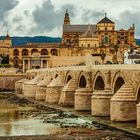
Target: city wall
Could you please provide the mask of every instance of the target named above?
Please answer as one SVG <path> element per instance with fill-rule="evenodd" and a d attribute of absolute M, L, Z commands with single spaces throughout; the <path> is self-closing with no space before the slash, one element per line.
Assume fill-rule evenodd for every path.
<path fill-rule="evenodd" d="M 24 74 L 0 74 L 0 91 L 13 91 L 15 88 L 15 82 L 21 79 L 26 78 L 26 75 Z"/>

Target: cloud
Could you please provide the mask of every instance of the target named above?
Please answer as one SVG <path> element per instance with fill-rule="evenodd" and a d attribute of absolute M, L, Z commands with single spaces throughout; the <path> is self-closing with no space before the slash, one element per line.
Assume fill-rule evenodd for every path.
<path fill-rule="evenodd" d="M 132 10 L 134 11 L 128 10 L 123 11 L 125 12 L 120 13 L 117 23 L 119 28 L 128 28 L 134 24 L 135 24 L 136 28 L 136 36 L 139 37 L 140 37 L 140 30 L 139 26 L 140 24 L 140 20 L 139 16 L 140 10 L 135 10 L 137 11 Z"/>
<path fill-rule="evenodd" d="M 15 6 L 20 2 L 17 0 L 0 0 L 0 19 L 3 20 L 4 19 L 6 14 L 11 10 L 15 8 Z"/>
<path fill-rule="evenodd" d="M 88 9 L 82 9 L 81 8 L 82 12 L 81 18 L 83 22 L 87 24 L 87 23 L 91 24 L 95 24 L 102 18 L 103 18 L 105 11 L 101 10 L 103 11 L 99 11 Z"/>
<path fill-rule="evenodd" d="M 56 10 L 54 5 L 52 4 L 51 0 L 45 0 L 41 6 L 39 7 L 38 5 L 35 9 L 32 14 L 33 15 L 33 19 L 36 24 L 36 26 L 32 29 L 37 32 L 42 32 L 47 31 L 49 32 L 63 25 L 64 14 L 66 9 L 70 9 L 71 12 L 70 13 L 71 17 L 74 17 L 75 15 L 76 14 L 72 11 L 75 11 L 75 6 L 71 4 L 62 5 L 61 8 Z"/>

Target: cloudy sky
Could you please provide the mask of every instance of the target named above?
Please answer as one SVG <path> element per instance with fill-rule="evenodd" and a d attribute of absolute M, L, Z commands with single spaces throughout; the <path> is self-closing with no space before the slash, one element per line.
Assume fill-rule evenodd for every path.
<path fill-rule="evenodd" d="M 0 35 L 5 35 L 8 29 L 8 31 L 11 36 L 33 36 L 37 35 L 54 36 L 59 36 L 61 37 L 62 32 L 63 16 L 64 18 L 65 9 L 68 9 L 70 14 L 71 23 L 76 24 L 95 24 L 101 19 L 104 17 L 104 13 L 106 12 L 108 17 L 113 20 L 116 24 L 116 29 L 124 28 L 125 29 L 129 28 L 134 23 L 136 27 L 136 37 L 140 39 L 140 0 L 0 0 Z"/>

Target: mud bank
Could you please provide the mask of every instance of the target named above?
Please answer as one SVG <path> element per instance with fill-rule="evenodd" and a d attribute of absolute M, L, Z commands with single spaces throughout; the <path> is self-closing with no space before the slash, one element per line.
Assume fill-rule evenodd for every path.
<path fill-rule="evenodd" d="M 68 112 L 62 111 L 64 110 L 54 108 L 46 105 L 43 105 L 33 101 L 34 100 L 29 100 L 23 97 L 15 95 L 14 93 L 0 93 L 0 99 L 5 99 L 9 102 L 16 104 L 23 107 L 31 107 L 35 108 L 29 111 L 25 111 L 21 112 L 23 116 L 24 115 L 30 116 L 32 117 L 43 121 L 43 123 L 50 124 L 54 124 L 65 130 L 60 133 L 57 133 L 52 135 L 34 136 L 30 136 L 4 137 L 0 137 L 0 140 L 136 140 L 140 139 L 138 136 L 128 133 L 120 131 L 114 128 L 99 124 L 97 122 L 93 121 L 89 121 L 82 118 L 74 114 L 72 114 Z"/>

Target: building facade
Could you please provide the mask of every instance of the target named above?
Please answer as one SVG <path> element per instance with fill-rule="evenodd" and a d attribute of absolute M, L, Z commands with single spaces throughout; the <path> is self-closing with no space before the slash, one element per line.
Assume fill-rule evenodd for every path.
<path fill-rule="evenodd" d="M 9 62 L 9 53 L 10 49 L 12 46 L 12 42 L 11 38 L 8 33 L 7 33 L 6 37 L 2 40 L 0 40 L 0 64 L 8 64 Z"/>
<path fill-rule="evenodd" d="M 118 30 L 115 30 L 115 23 L 108 18 L 106 13 L 105 12 L 105 17 L 96 24 L 90 25 L 90 32 L 91 32 L 97 36 L 98 36 L 99 40 L 99 46 L 106 46 L 115 45 L 117 44 L 124 47 L 133 46 L 137 45 L 136 44 L 135 37 L 135 25 L 134 25 L 127 30 L 122 29 Z M 70 23 L 70 19 L 69 16 L 68 11 L 66 11 L 64 19 L 63 29 L 62 42 L 64 44 L 68 46 L 77 46 L 75 45 L 79 44 L 79 40 L 80 36 L 89 30 L 89 25 L 74 25 Z"/>
<path fill-rule="evenodd" d="M 6 47 L 5 52 L 6 52 L 7 47 L 8 49 L 7 53 L 9 56 L 9 63 L 15 67 L 17 68 L 24 69 L 24 71 L 34 68 L 40 68 L 51 67 L 53 66 L 51 61 L 53 56 L 63 57 L 65 62 L 66 62 L 66 57 L 67 57 L 69 63 L 72 64 L 72 62 L 69 62 L 71 56 L 72 57 L 79 56 L 84 56 L 90 54 L 93 56 L 101 56 L 101 58 L 105 60 L 105 62 L 109 61 L 112 63 L 123 63 L 124 61 L 124 52 L 129 49 L 130 49 L 130 47 L 136 48 L 135 33 L 135 27 L 134 25 L 127 30 L 122 29 L 118 30 L 115 29 L 115 23 L 107 17 L 105 13 L 105 17 L 96 24 L 90 25 L 89 24 L 85 25 L 77 25 L 71 24 L 69 14 L 67 9 L 64 18 L 63 28 L 62 35 L 62 42 L 58 43 L 27 43 L 26 45 L 18 46 L 11 46 L 11 39 L 8 34 L 3 42 L 4 43 L 1 48 L 2 48 Z M 37 59 L 37 55 L 39 59 L 35 61 L 34 59 Z M 77 64 L 77 65 L 80 64 L 79 60 Z M 0 42 L 1 45 L 3 43 L 1 42 Z M 35 63 L 37 64 L 33 64 L 33 62 Z M 66 63 L 64 64 L 67 65 Z"/>

